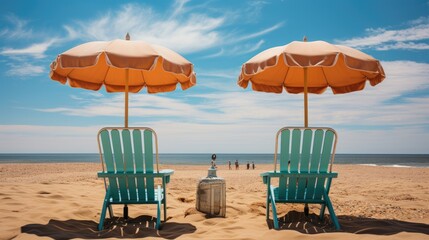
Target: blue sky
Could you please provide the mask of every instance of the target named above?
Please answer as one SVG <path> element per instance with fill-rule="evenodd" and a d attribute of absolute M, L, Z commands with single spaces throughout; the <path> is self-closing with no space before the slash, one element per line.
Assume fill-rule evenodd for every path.
<path fill-rule="evenodd" d="M 302 39 L 305 34 L 310 41 L 320 40 L 357 48 L 380 60 L 387 75 L 385 81 L 373 88 L 368 84 L 363 91 L 341 95 L 333 95 L 330 90 L 321 95 L 309 95 L 309 126 L 328 126 L 337 130 L 339 135 L 338 153 L 429 153 L 429 0 L 392 1 L 388 0 L 340 1 L 152 1 L 138 2 L 94 0 L 90 1 L 72 1 L 8 1 L 3 3 L 0 13 L 0 153 L 69 152 L 97 152 L 96 135 L 101 126 L 123 126 L 123 93 L 109 94 L 103 89 L 97 92 L 72 88 L 49 79 L 49 65 L 57 55 L 75 46 L 89 41 L 123 39 L 128 31 L 133 39 L 163 45 L 178 52 L 194 64 L 197 75 L 197 85 L 185 91 L 179 89 L 174 92 L 150 95 L 144 90 L 130 96 L 130 126 L 151 126 L 159 135 L 160 153 L 272 153 L 274 149 L 274 137 L 277 130 L 284 126 L 303 126 L 303 95 L 260 93 L 238 87 L 236 82 L 242 64 L 262 50 Z"/>

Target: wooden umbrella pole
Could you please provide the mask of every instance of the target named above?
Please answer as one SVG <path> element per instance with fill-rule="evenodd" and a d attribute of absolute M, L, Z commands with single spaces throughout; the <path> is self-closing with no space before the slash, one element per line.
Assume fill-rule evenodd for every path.
<path fill-rule="evenodd" d="M 125 124 L 125 128 L 128 128 L 128 104 L 129 98 L 128 100 L 129 90 L 129 68 L 125 69 Z M 130 36 L 128 32 L 125 37 L 125 40 L 129 41 L 130 40 Z"/>
<path fill-rule="evenodd" d="M 308 86 L 307 71 L 307 67 L 304 67 L 304 106 L 304 122 L 306 129 L 308 126 Z M 309 215 L 309 210 L 308 203 L 305 203 L 304 212 L 306 217 L 307 216 Z M 306 42 L 307 42 L 307 38 L 305 35 L 303 41 Z"/>
<path fill-rule="evenodd" d="M 304 67 L 304 124 L 307 129 L 308 126 L 308 88 L 307 71 L 307 67 Z M 303 38 L 303 42 L 307 42 L 307 38 L 305 35 Z"/>
<path fill-rule="evenodd" d="M 128 128 L 128 104 L 129 98 L 128 100 L 129 90 L 129 69 L 125 69 L 125 106 L 125 128 Z M 125 204 L 123 210 L 123 215 L 124 219 L 128 219 L 128 208 L 127 204 Z"/>
<path fill-rule="evenodd" d="M 308 127 L 308 88 L 307 71 L 307 67 L 304 67 L 304 121 L 305 127 Z"/>
<path fill-rule="evenodd" d="M 129 98 L 128 100 L 129 90 L 129 69 L 126 69 L 125 72 L 126 73 L 125 80 L 125 128 L 128 128 L 128 104 Z"/>

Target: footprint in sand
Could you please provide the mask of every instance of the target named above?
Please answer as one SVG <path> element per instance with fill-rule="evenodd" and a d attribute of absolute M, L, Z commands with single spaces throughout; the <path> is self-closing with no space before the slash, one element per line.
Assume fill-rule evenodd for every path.
<path fill-rule="evenodd" d="M 250 212 L 255 213 L 259 216 L 265 215 L 266 207 L 264 202 L 253 202 L 252 204 L 251 202 L 250 209 L 249 207 L 250 211 Z"/>
<path fill-rule="evenodd" d="M 228 205 L 227 203 L 227 213 L 232 214 L 234 216 L 238 215 L 245 214 L 247 210 L 246 211 L 247 207 L 245 205 L 245 204 L 238 206 L 232 205 Z"/>
<path fill-rule="evenodd" d="M 52 194 L 50 192 L 44 191 L 41 191 L 37 192 L 37 194 Z"/>
<path fill-rule="evenodd" d="M 199 213 L 195 208 L 189 208 L 185 211 L 184 216 L 185 217 L 186 217 L 190 215 L 193 215 Z"/>
<path fill-rule="evenodd" d="M 61 195 L 55 194 L 57 195 L 53 195 L 49 196 L 49 198 L 54 199 L 66 199 Z"/>
<path fill-rule="evenodd" d="M 191 198 L 180 197 L 176 199 L 184 203 L 187 203 L 195 201 L 195 199 Z"/>

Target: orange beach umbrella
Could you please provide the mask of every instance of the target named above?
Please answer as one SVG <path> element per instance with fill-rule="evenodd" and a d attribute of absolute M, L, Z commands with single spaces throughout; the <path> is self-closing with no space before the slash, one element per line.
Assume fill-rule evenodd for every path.
<path fill-rule="evenodd" d="M 246 89 L 250 81 L 253 90 L 265 92 L 280 93 L 285 89 L 289 93 L 295 94 L 304 92 L 304 121 L 305 127 L 308 127 L 308 99 L 307 94 L 310 93 L 322 94 L 329 86 L 335 94 L 340 94 L 347 93 L 364 89 L 367 80 L 373 87 L 385 79 L 384 71 L 379 61 L 368 55 L 358 50 L 345 46 L 335 45 L 322 41 L 307 42 L 305 37 L 303 42 L 295 41 L 283 46 L 276 47 L 268 49 L 258 54 L 243 64 L 241 73 L 238 80 L 238 85 Z"/>
<path fill-rule="evenodd" d="M 127 33 L 126 40 L 100 41 L 89 42 L 75 47 L 61 54 L 51 63 L 50 78 L 64 84 L 68 82 L 71 87 L 83 88 L 97 91 L 104 85 L 107 92 L 125 92 L 125 127 L 128 127 L 128 92 L 137 93 L 146 86 L 148 93 L 154 93 L 174 91 L 179 82 L 183 91 L 196 84 L 196 76 L 193 68 L 193 64 L 177 53 L 167 48 L 160 46 L 147 43 L 143 41 L 131 41 Z"/>

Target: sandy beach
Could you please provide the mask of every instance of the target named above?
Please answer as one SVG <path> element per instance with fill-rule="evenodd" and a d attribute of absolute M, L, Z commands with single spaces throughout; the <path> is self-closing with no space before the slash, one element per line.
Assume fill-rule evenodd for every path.
<path fill-rule="evenodd" d="M 272 230 L 272 221 L 265 221 L 265 200 L 266 188 L 258 174 L 272 169 L 272 165 L 259 165 L 256 170 L 227 170 L 227 166 L 219 166 L 218 175 L 225 178 L 227 186 L 227 209 L 225 218 L 211 218 L 195 210 L 196 186 L 199 179 L 207 175 L 207 166 L 162 166 L 163 169 L 174 169 L 175 172 L 168 187 L 168 221 L 162 225 L 162 230 L 156 231 L 153 227 L 154 222 L 152 217 L 156 215 L 155 207 L 147 205 L 129 205 L 130 219 L 125 223 L 121 217 L 108 222 L 107 228 L 99 233 L 97 226 L 105 190 L 102 179 L 97 179 L 96 172 L 100 170 L 100 164 L 90 163 L 48 163 L 44 164 L 0 164 L 0 239 L 33 239 L 37 238 L 54 239 L 132 238 L 197 239 L 429 239 L 429 168 L 408 168 L 378 167 L 355 165 L 335 165 L 333 170 L 339 173 L 339 178 L 333 180 L 330 196 L 342 227 L 342 231 L 335 231 L 328 216 L 324 222 L 318 222 L 319 205 L 310 205 L 310 215 L 307 219 L 303 213 L 303 204 L 278 204 L 279 216 L 284 222 L 279 230 Z M 114 209 L 116 216 L 122 216 L 122 206 L 118 206 Z"/>

